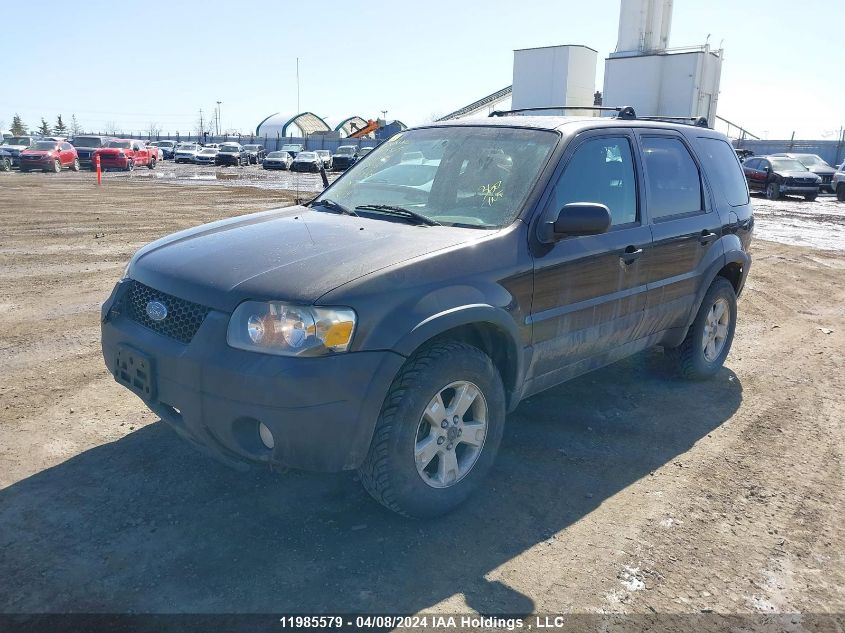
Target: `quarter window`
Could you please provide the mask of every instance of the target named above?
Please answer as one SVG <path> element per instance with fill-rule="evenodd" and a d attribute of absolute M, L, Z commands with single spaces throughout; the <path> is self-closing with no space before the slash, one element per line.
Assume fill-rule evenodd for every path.
<path fill-rule="evenodd" d="M 559 210 L 566 204 L 577 202 L 601 203 L 607 206 L 611 215 L 612 225 L 630 224 L 638 220 L 636 179 L 630 142 L 626 137 L 600 137 L 585 141 L 575 152 L 555 187 L 554 193 L 555 211 Z"/>
<path fill-rule="evenodd" d="M 648 187 L 648 201 L 651 218 L 658 219 L 669 216 L 699 212 L 703 209 L 702 185 L 698 169 L 685 145 L 677 138 L 647 136 L 642 138 L 642 142 Z"/>
<path fill-rule="evenodd" d="M 720 189 L 724 194 L 729 206 L 740 206 L 748 203 L 748 193 L 746 181 L 733 149 L 725 140 L 715 138 L 699 137 L 699 150 L 698 154 L 706 169 L 714 189 Z"/>

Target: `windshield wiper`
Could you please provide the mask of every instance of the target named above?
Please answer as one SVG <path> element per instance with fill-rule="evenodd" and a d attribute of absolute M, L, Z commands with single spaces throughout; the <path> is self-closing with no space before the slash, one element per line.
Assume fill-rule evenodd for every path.
<path fill-rule="evenodd" d="M 351 210 L 331 199 L 323 199 L 319 200 L 313 201 L 308 206 L 315 206 L 319 205 L 338 212 L 345 215 L 358 216 L 358 215 L 355 211 Z"/>
<path fill-rule="evenodd" d="M 366 204 L 355 206 L 355 210 L 373 210 L 383 212 L 388 214 L 406 218 L 428 226 L 440 226 L 441 224 L 435 220 L 426 216 L 405 208 L 391 205 L 371 204 Z"/>

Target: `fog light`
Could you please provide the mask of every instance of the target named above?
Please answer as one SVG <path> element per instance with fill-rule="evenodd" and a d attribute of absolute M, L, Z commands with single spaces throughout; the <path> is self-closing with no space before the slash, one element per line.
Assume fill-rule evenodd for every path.
<path fill-rule="evenodd" d="M 259 432 L 260 438 L 262 442 L 267 448 L 273 450 L 275 442 L 272 433 L 268 427 L 263 423 L 259 423 Z"/>

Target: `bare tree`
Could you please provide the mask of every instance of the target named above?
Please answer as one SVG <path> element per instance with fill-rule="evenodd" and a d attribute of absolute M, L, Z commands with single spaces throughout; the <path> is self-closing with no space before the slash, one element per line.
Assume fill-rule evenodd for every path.
<path fill-rule="evenodd" d="M 149 122 L 147 128 L 146 133 L 149 138 L 157 138 L 161 133 L 161 128 L 159 124 L 155 122 Z"/>
<path fill-rule="evenodd" d="M 113 121 L 107 121 L 105 124 L 105 133 L 110 136 L 116 136 L 118 133 L 118 129 L 116 123 Z"/>
<path fill-rule="evenodd" d="M 83 133 L 83 130 L 74 114 L 72 114 L 70 126 L 70 131 L 72 136 L 75 137 Z"/>

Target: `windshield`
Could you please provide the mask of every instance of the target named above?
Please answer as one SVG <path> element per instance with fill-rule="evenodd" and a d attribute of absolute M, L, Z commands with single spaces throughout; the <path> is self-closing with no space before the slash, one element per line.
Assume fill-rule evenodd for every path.
<path fill-rule="evenodd" d="M 90 148 L 98 148 L 102 146 L 102 139 L 99 137 L 77 137 L 73 139 L 73 144 L 75 147 Z"/>
<path fill-rule="evenodd" d="M 284 158 L 287 156 L 287 152 L 277 151 L 273 152 L 271 152 L 266 156 L 269 158 Z"/>
<path fill-rule="evenodd" d="M 503 127 L 462 127 L 420 129 L 400 133 L 373 151 L 367 160 L 355 164 L 347 174 L 317 199 L 325 197 L 349 209 L 374 204 L 400 206 L 442 223 L 492 228 L 506 226 L 516 218 L 557 142 L 558 135 L 554 132 Z M 412 156 L 415 162 L 403 162 L 403 156 Z"/>
<path fill-rule="evenodd" d="M 3 144 L 8 145 L 24 145 L 28 146 L 30 143 L 30 137 L 11 137 L 6 139 Z"/>
<path fill-rule="evenodd" d="M 208 149 L 208 148 L 201 151 L 200 150 L 200 154 L 209 155 L 214 155 L 218 153 L 219 152 L 215 149 Z"/>
<path fill-rule="evenodd" d="M 38 150 L 52 150 L 56 148 L 56 143 L 52 141 L 40 141 L 35 144 L 33 149 Z"/>
<path fill-rule="evenodd" d="M 219 148 L 220 153 L 221 152 L 225 152 L 230 153 L 238 152 L 240 151 L 240 147 L 232 145 L 224 145 Z"/>
<path fill-rule="evenodd" d="M 258 145 L 250 144 L 246 144 L 248 145 L 244 145 L 244 149 L 249 150 L 258 150 L 260 146 Z"/>
<path fill-rule="evenodd" d="M 295 151 L 297 152 L 301 150 L 301 146 L 297 145 L 283 145 L 282 150 L 285 151 Z"/>
<path fill-rule="evenodd" d="M 356 148 L 353 146 L 341 146 L 336 150 L 336 155 L 354 155 Z"/>
<path fill-rule="evenodd" d="M 773 158 L 771 160 L 774 171 L 807 171 L 807 168 L 800 162 L 798 160 L 785 158 L 777 159 Z"/>
<path fill-rule="evenodd" d="M 302 160 L 302 161 L 313 160 L 316 158 L 316 154 L 313 152 L 299 152 L 296 158 L 297 161 Z"/>
<path fill-rule="evenodd" d="M 193 144 L 182 144 L 177 147 L 177 150 L 184 151 L 194 151 L 198 149 L 198 146 Z"/>
<path fill-rule="evenodd" d="M 819 166 L 826 167 L 830 166 L 822 159 L 818 156 L 814 155 L 797 155 L 797 160 L 807 167 Z"/>
<path fill-rule="evenodd" d="M 330 154 L 331 153 L 327 150 L 318 150 L 317 149 L 316 154 L 322 157 L 329 156 Z"/>
<path fill-rule="evenodd" d="M 151 145 L 164 148 L 167 147 L 173 147 L 175 143 L 168 141 L 159 141 L 151 143 Z"/>
<path fill-rule="evenodd" d="M 130 141 L 110 141 L 104 146 L 108 148 L 113 148 L 128 149 L 132 146 Z"/>

